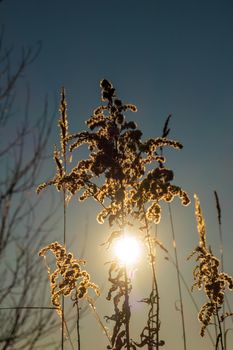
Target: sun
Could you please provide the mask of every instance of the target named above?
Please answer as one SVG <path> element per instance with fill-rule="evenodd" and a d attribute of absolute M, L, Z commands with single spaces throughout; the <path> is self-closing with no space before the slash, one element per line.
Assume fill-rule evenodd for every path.
<path fill-rule="evenodd" d="M 124 235 L 124 236 L 116 240 L 113 247 L 113 252 L 120 264 L 127 266 L 131 266 L 135 264 L 139 259 L 141 251 L 140 243 L 139 240 L 132 236 L 128 235 Z"/>

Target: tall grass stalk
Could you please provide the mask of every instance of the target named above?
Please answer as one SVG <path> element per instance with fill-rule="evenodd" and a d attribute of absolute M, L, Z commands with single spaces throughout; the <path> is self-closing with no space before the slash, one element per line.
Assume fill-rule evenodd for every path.
<path fill-rule="evenodd" d="M 125 263 L 125 265 L 123 269 L 125 286 L 124 300 L 125 322 L 125 331 L 126 345 L 126 349 L 129 350 L 130 350 L 130 311 L 129 298 L 128 279 L 127 267 Z M 125 229 L 125 223 L 124 206 L 124 202 L 122 198 L 121 205 L 121 225 L 123 229 L 123 233 L 125 236 L 125 232 L 124 227 Z M 123 188 L 123 183 L 121 179 L 121 188 Z"/>
<path fill-rule="evenodd" d="M 160 325 L 158 324 L 159 322 L 159 299 L 158 297 L 156 308 L 157 308 L 156 313 L 156 325 Z M 155 243 L 158 237 L 158 226 L 159 225 L 155 224 L 155 235 L 154 233 L 155 239 Z M 154 281 L 154 278 L 152 281 L 152 290 L 154 286 L 158 292 L 157 280 Z M 158 344 L 159 339 L 159 335 L 160 334 L 156 335 L 156 341 Z M 156 245 L 154 245 L 154 252 L 156 258 Z M 156 269 L 156 260 L 155 258 L 154 265 L 154 269 Z M 153 315 L 154 313 L 154 305 L 153 303 L 152 310 Z M 153 325 L 153 320 L 151 320 L 151 328 Z M 153 345 L 152 348 L 151 350 L 153 350 Z M 149 348 L 148 350 L 150 350 Z"/>
<path fill-rule="evenodd" d="M 131 346 L 130 345 L 130 310 L 129 299 L 128 282 L 128 278 L 127 269 L 125 265 L 124 270 L 125 288 L 125 299 L 124 303 L 125 309 L 125 323 L 126 341 L 126 349 L 129 350 L 130 350 Z"/>
<path fill-rule="evenodd" d="M 78 350 L 82 349 L 81 348 L 80 337 L 80 314 L 79 303 L 77 289 L 75 292 L 75 297 L 76 313 L 77 313 L 76 320 L 76 324 L 77 336 Z"/>
<path fill-rule="evenodd" d="M 221 207 L 218 195 L 216 191 L 214 191 L 215 200 L 216 204 L 217 213 L 218 223 L 218 227 L 220 243 L 220 257 L 221 267 L 222 273 L 224 270 L 224 245 L 223 241 L 222 222 L 222 216 Z M 225 303 L 227 306 L 229 314 L 230 313 L 232 313 L 229 301 L 226 294 L 223 305 L 223 313 L 224 315 L 226 310 Z M 223 325 L 224 343 L 224 348 L 227 349 L 227 345 L 226 341 L 228 330 L 227 328 L 226 330 L 225 319 L 224 317 L 223 321 Z M 233 319 L 231 316 L 231 320 L 233 324 Z"/>
<path fill-rule="evenodd" d="M 179 271 L 180 271 L 178 260 L 178 254 L 176 244 L 175 232 L 173 220 L 173 217 L 170 203 L 168 203 L 169 214 L 171 227 L 172 236 L 173 244 L 175 259 L 175 264 L 177 275 L 178 289 L 179 293 L 180 307 L 181 318 L 182 326 L 183 338 L 183 342 L 184 350 L 186 350 L 187 349 L 186 342 L 185 321 L 184 318 L 184 312 L 183 303 L 182 292 L 181 288 L 180 275 Z"/>
<path fill-rule="evenodd" d="M 67 113 L 66 115 L 67 107 L 65 97 L 65 91 L 64 87 L 62 87 L 61 98 L 60 108 L 61 118 L 59 121 L 59 125 L 61 129 L 61 147 L 63 159 L 64 172 L 66 175 L 67 167 L 67 158 L 66 151 L 67 139 L 66 141 L 67 133 L 67 126 L 68 128 L 67 119 Z M 63 191 L 63 244 L 65 248 L 66 246 L 66 184 L 64 183 L 62 187 Z M 61 349 L 63 350 L 64 348 L 64 334 L 65 312 L 65 305 L 64 296 L 62 293 L 62 328 L 61 345 Z"/>
<path fill-rule="evenodd" d="M 226 350 L 224 343 L 224 339 L 221 323 L 220 319 L 219 314 L 218 306 L 216 306 L 216 315 L 218 323 L 218 327 L 219 331 L 216 342 L 216 350 L 218 349 L 218 345 L 220 341 L 221 349 L 222 350 Z"/>
<path fill-rule="evenodd" d="M 63 231 L 63 243 L 66 248 L 66 192 L 65 183 L 63 186 L 63 224 L 64 222 Z M 62 293 L 62 328 L 61 345 L 61 349 L 63 350 L 64 348 L 64 332 L 65 314 L 65 307 L 64 296 Z M 65 163 L 65 168 L 66 166 L 66 161 Z"/>
<path fill-rule="evenodd" d="M 218 195 L 216 191 L 214 191 L 214 194 L 216 203 L 217 215 L 218 221 L 218 225 L 220 244 L 220 256 L 221 270 L 223 273 L 224 269 L 224 263 L 223 246 L 223 242 L 222 225 L 222 221 L 221 208 Z M 223 321 L 223 334 L 225 334 L 226 330 L 225 319 Z M 224 300 L 222 308 L 223 308 L 223 314 L 225 314 L 225 300 Z M 224 340 L 224 348 L 226 349 L 225 337 Z"/>
<path fill-rule="evenodd" d="M 177 274 L 178 289 L 179 293 L 180 306 L 181 318 L 182 326 L 183 338 L 183 342 L 184 350 L 188 349 L 187 348 L 186 343 L 186 338 L 185 325 L 184 316 L 183 303 L 181 286 L 180 279 L 180 270 L 178 260 L 178 254 L 176 244 L 175 232 L 173 220 L 173 217 L 170 203 L 168 203 L 169 214 L 170 220 L 172 237 L 174 253 L 175 257 L 175 266 Z M 170 120 L 172 116 L 171 113 L 167 118 L 164 124 L 162 135 L 163 138 L 167 137 L 170 132 L 169 123 Z M 161 147 L 160 150 L 161 156 L 163 156 L 163 147 Z"/>

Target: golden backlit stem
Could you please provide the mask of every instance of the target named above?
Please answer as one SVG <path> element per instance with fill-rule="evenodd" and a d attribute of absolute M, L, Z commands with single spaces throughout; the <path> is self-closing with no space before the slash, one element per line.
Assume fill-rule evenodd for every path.
<path fill-rule="evenodd" d="M 76 305 L 77 317 L 76 324 L 77 334 L 78 350 L 82 349 L 81 348 L 80 339 L 80 312 L 79 306 L 78 293 L 76 288 L 75 294 L 76 292 L 75 296 L 76 300 L 75 301 Z"/>
<path fill-rule="evenodd" d="M 222 221 L 221 208 L 218 195 L 216 191 L 214 191 L 215 200 L 216 202 L 216 206 L 218 218 L 218 224 L 220 243 L 220 253 L 221 269 L 222 273 L 224 270 L 224 256 L 223 251 L 224 247 L 223 242 L 222 225 Z M 223 333 L 225 336 L 226 330 L 225 319 L 223 319 Z M 223 306 L 223 314 L 225 314 L 225 301 L 224 299 Z M 224 335 L 224 347 L 226 350 L 226 338 Z M 230 308 L 229 309 L 230 311 Z"/>
<path fill-rule="evenodd" d="M 125 287 L 125 316 L 126 320 L 125 324 L 126 336 L 126 346 L 127 350 L 130 350 L 130 330 L 129 326 L 130 320 L 130 313 L 129 298 L 128 283 L 128 279 L 127 268 L 125 265 L 124 269 Z"/>
<path fill-rule="evenodd" d="M 66 161 L 66 142 L 65 138 L 67 133 L 67 129 L 66 110 L 65 91 L 64 87 L 62 87 L 61 100 L 61 108 L 60 106 L 61 119 L 59 124 L 61 129 L 61 146 L 64 163 L 64 171 L 66 175 L 66 170 L 67 166 Z M 66 247 L 66 187 L 64 183 L 63 186 L 63 235 L 63 239 L 64 247 Z M 64 350 L 64 332 L 65 312 L 65 305 L 64 296 L 62 293 L 62 341 L 61 339 L 62 344 L 61 349 Z"/>
<path fill-rule="evenodd" d="M 130 320 L 130 312 L 129 299 L 128 280 L 126 265 L 125 264 L 124 271 L 125 290 L 125 323 L 126 341 L 126 349 L 129 350 L 130 350 L 130 330 L 129 326 Z M 122 198 L 121 206 L 122 224 L 123 229 L 125 226 L 124 207 L 124 202 Z M 123 187 L 122 184 L 121 182 L 121 187 Z M 125 236 L 125 232 L 124 230 L 124 234 Z"/>
<path fill-rule="evenodd" d="M 177 275 L 178 287 L 179 293 L 180 305 L 181 311 L 180 309 L 181 315 L 182 326 L 183 336 L 183 340 L 184 350 L 188 349 L 187 348 L 186 343 L 186 338 L 185 325 L 184 316 L 183 303 L 181 286 L 179 270 L 178 257 L 178 255 L 176 245 L 175 233 L 171 208 L 170 202 L 168 205 L 169 210 L 169 214 L 170 218 L 171 228 L 173 243 L 175 258 L 175 263 Z"/>

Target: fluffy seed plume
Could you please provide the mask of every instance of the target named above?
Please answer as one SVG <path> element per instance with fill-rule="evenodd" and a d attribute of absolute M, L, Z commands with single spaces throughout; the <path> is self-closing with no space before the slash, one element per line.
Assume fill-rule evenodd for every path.
<path fill-rule="evenodd" d="M 49 251 L 53 253 L 55 257 L 56 261 L 56 269 L 52 273 L 50 268 L 46 263 L 48 270 L 48 274 L 50 282 L 51 294 L 51 299 L 52 303 L 57 309 L 59 316 L 62 316 L 61 295 L 69 296 L 72 291 L 77 291 L 77 296 L 79 299 L 83 298 L 87 296 L 88 291 L 89 287 L 95 291 L 96 295 L 100 295 L 100 291 L 98 286 L 90 281 L 90 276 L 86 270 L 82 270 L 81 266 L 85 264 L 85 260 L 75 259 L 72 253 L 67 253 L 65 248 L 59 242 L 54 242 L 42 248 L 39 252 L 39 256 L 43 256 L 46 260 L 46 253 Z"/>

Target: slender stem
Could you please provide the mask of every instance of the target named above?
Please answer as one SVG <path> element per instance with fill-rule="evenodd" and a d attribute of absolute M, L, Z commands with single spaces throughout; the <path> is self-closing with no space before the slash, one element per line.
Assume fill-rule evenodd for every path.
<path fill-rule="evenodd" d="M 124 302 L 125 312 L 125 319 L 126 345 L 126 349 L 129 350 L 130 350 L 130 330 L 129 326 L 130 320 L 130 312 L 129 297 L 128 280 L 127 269 L 125 264 L 124 270 L 124 274 L 125 290 L 125 298 Z M 121 223 L 123 229 L 125 226 L 125 220 L 124 205 L 124 201 L 122 198 L 121 205 Z M 123 188 L 123 184 L 121 180 L 121 188 Z"/>
<path fill-rule="evenodd" d="M 180 276 L 181 280 L 182 281 L 185 288 L 190 297 L 195 308 L 197 312 L 199 312 L 199 308 L 190 290 L 190 288 L 187 283 L 183 275 L 180 270 L 178 271 Z M 173 258 L 169 252 L 168 253 L 169 258 L 165 259 L 168 260 L 176 269 L 176 264 Z M 212 343 L 213 347 L 215 347 L 215 343 L 213 338 L 208 328 L 206 330 L 210 339 L 211 343 Z"/>
<path fill-rule="evenodd" d="M 153 279 L 153 289 L 155 290 L 156 298 L 156 304 L 157 308 L 156 313 L 156 330 L 157 328 L 156 337 L 156 350 L 159 349 L 159 314 L 160 310 L 159 299 L 158 286 L 156 277 L 154 261 L 152 259 L 151 264 Z M 148 231 L 149 238 L 148 236 L 149 248 L 149 254 L 151 257 L 152 258 L 153 256 L 152 247 L 151 245 L 149 232 Z"/>
<path fill-rule="evenodd" d="M 71 338 L 70 333 L 67 326 L 66 320 L 64 320 L 64 326 L 66 330 L 67 333 L 67 337 L 70 343 L 72 350 L 74 350 L 74 348 Z"/>
<path fill-rule="evenodd" d="M 220 254 L 221 268 L 221 272 L 225 271 L 224 270 L 224 249 L 223 240 L 222 225 L 222 221 L 221 208 L 217 192 L 215 190 L 214 192 L 216 204 L 216 206 L 218 217 L 218 224 L 220 243 Z M 226 319 L 223 319 L 223 333 L 224 335 L 226 331 L 225 320 Z M 223 310 L 223 315 L 225 315 L 225 297 L 224 299 L 222 308 Z M 225 336 L 224 339 L 224 348 L 226 348 Z"/>
<path fill-rule="evenodd" d="M 111 338 L 108 332 L 108 330 L 104 325 L 97 311 L 96 312 L 96 308 L 92 299 L 88 297 L 87 298 L 88 303 L 94 314 L 98 322 L 107 338 L 110 346 L 112 345 Z"/>
<path fill-rule="evenodd" d="M 171 227 L 172 237 L 173 241 L 173 245 L 175 257 L 175 263 L 177 275 L 178 286 L 180 303 L 181 311 L 182 330 L 183 332 L 183 340 L 184 350 L 186 350 L 186 338 L 185 325 L 184 316 L 183 303 L 181 287 L 179 269 L 178 259 L 178 255 L 176 245 L 175 232 L 174 228 L 172 212 L 170 203 L 169 205 L 168 203 L 169 212 Z"/>
<path fill-rule="evenodd" d="M 130 350 L 130 328 L 129 330 L 130 314 L 129 298 L 128 283 L 128 279 L 126 265 L 124 268 L 125 287 L 125 300 L 124 304 L 125 308 L 125 322 L 126 340 L 126 349 L 129 350 Z"/>
<path fill-rule="evenodd" d="M 148 329 L 149 339 L 151 339 L 153 335 L 152 328 L 153 330 L 153 319 L 149 319 L 148 321 L 149 331 Z M 154 347 L 153 344 L 148 344 L 148 350 L 153 350 Z M 151 289 L 153 293 L 154 287 L 154 279 L 152 280 L 152 284 Z M 152 309 L 152 315 L 154 315 L 154 303 L 153 302 L 151 307 Z"/>
<path fill-rule="evenodd" d="M 159 348 L 159 332 L 160 324 L 159 317 L 160 309 L 159 294 L 157 281 L 156 277 L 155 268 L 155 260 L 153 263 L 152 271 L 153 269 L 154 282 L 154 286 L 156 293 L 156 299 L 157 297 L 156 303 L 157 307 L 156 314 L 156 325 L 157 329 L 156 336 L 156 349 Z M 157 237 L 157 224 L 156 226 L 156 239 Z M 153 350 L 153 344 L 152 346 L 152 350 Z"/>
<path fill-rule="evenodd" d="M 64 184 L 63 189 L 63 224 L 64 222 L 63 231 L 63 241 L 65 247 L 66 245 L 66 189 Z M 65 307 L 64 296 L 62 293 L 62 329 L 61 346 L 61 350 L 64 350 L 64 331 L 65 317 L 64 312 L 65 314 Z M 65 168 L 66 166 L 66 161 L 65 163 Z"/>
<path fill-rule="evenodd" d="M 156 350 L 160 349 L 159 348 L 159 337 L 160 323 L 159 318 L 160 308 L 159 297 L 158 286 L 156 276 L 154 279 L 154 285 L 156 296 L 156 304 L 157 308 L 156 313 L 156 330 L 157 328 L 156 337 Z M 155 275 L 155 272 L 152 273 Z M 154 272 L 154 267 L 153 270 Z"/>
<path fill-rule="evenodd" d="M 66 185 L 64 182 L 63 187 L 63 242 L 65 248 L 66 246 Z M 65 305 L 64 296 L 62 293 L 62 329 L 61 350 L 64 350 L 64 334 L 65 326 L 64 328 L 65 320 Z M 64 169 L 65 175 L 67 170 L 67 165 L 66 146 L 66 142 L 64 139 L 63 151 Z"/>
<path fill-rule="evenodd" d="M 220 338 L 221 350 L 222 350 L 226 349 L 224 348 L 223 339 L 223 335 L 221 326 L 221 322 L 220 320 L 218 310 L 216 305 L 216 314 L 218 322 L 219 334 L 218 336 Z M 216 347 L 217 349 L 218 339 L 218 338 L 217 339 Z"/>
<path fill-rule="evenodd" d="M 157 328 L 156 337 L 156 350 L 160 349 L 159 348 L 159 330 L 160 326 L 159 317 L 160 310 L 159 297 L 158 285 L 157 282 L 155 268 L 155 261 L 153 258 L 153 252 L 152 248 L 151 239 L 148 222 L 146 215 L 145 207 L 144 209 L 143 207 L 144 212 L 144 216 L 146 229 L 146 237 L 148 242 L 149 254 L 149 255 L 151 259 L 151 264 L 153 280 L 152 289 L 156 290 L 155 291 L 156 297 L 156 304 L 157 308 L 156 313 L 156 330 Z M 153 350 L 153 346 L 152 344 L 152 348 Z"/>
<path fill-rule="evenodd" d="M 77 334 L 78 350 L 82 349 L 81 348 L 80 339 L 80 315 L 79 302 L 77 290 L 76 291 L 76 303 L 77 319 L 76 324 Z"/>
<path fill-rule="evenodd" d="M 153 320 L 154 319 L 150 319 L 149 322 L 149 329 L 148 334 L 149 332 L 149 337 L 151 340 L 152 336 Z M 154 347 L 153 344 L 148 344 L 148 350 L 153 350 Z M 154 289 L 155 291 L 154 282 L 154 277 L 152 280 L 152 285 L 151 287 L 152 293 Z M 156 224 L 155 235 L 155 241 L 157 238 L 157 226 Z M 154 303 L 152 303 L 152 315 L 154 315 Z M 153 248 L 156 249 L 156 247 Z M 156 252 L 155 253 L 156 255 Z M 155 264 L 155 261 L 154 262 Z"/>
<path fill-rule="evenodd" d="M 214 323 L 215 335 L 215 339 L 218 340 L 218 335 L 217 322 L 217 317 L 218 316 L 214 315 Z M 218 350 L 219 349 L 218 342 L 219 341 L 217 341 L 215 345 L 215 350 Z"/>

